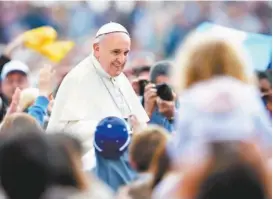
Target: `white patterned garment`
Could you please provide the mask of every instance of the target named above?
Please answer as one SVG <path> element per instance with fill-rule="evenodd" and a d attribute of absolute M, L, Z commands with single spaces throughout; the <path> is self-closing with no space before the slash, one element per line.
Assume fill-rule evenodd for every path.
<path fill-rule="evenodd" d="M 102 83 L 106 88 L 116 105 L 120 111 L 123 117 L 124 118 L 128 118 L 132 113 L 131 114 L 131 109 L 129 105 L 130 102 L 127 102 L 120 88 L 120 83 L 118 80 L 118 78 L 112 77 L 103 70 L 102 67 L 98 67 L 97 63 L 93 65 L 96 67 L 96 70 L 101 78 Z"/>
<path fill-rule="evenodd" d="M 261 100 L 257 89 L 250 85 L 245 84 L 239 81 L 229 77 L 219 77 L 211 80 L 205 81 L 192 86 L 190 89 L 186 90 L 180 98 L 180 110 L 178 111 L 176 129 L 170 144 L 168 146 L 168 150 L 173 160 L 177 163 L 193 161 L 201 161 L 207 154 L 206 143 L 215 140 L 238 140 L 253 139 L 267 149 L 271 148 L 272 128 L 271 123 Z"/>

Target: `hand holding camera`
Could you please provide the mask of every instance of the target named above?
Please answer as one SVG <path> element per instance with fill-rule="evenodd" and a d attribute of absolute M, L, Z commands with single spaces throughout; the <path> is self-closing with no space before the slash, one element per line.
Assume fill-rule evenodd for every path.
<path fill-rule="evenodd" d="M 149 117 L 151 117 L 152 114 L 154 110 L 156 104 L 157 92 L 157 91 L 154 84 L 149 84 L 145 87 L 144 92 L 144 106 L 145 110 Z"/>
<path fill-rule="evenodd" d="M 156 103 L 157 105 L 160 113 L 161 113 L 168 118 L 172 118 L 174 116 L 175 102 L 175 95 L 171 88 L 166 84 L 165 83 L 156 85 L 152 84 L 149 83 L 146 87 L 145 85 L 144 94 L 144 106 L 147 113 L 150 118 L 154 110 Z"/>

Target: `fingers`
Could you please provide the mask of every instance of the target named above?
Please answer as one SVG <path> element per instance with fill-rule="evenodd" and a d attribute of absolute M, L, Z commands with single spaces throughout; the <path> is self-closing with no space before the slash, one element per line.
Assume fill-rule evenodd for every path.
<path fill-rule="evenodd" d="M 49 97 L 52 93 L 54 88 L 55 82 L 55 72 L 54 68 L 50 65 L 46 65 L 40 69 L 39 76 L 38 85 L 40 93 L 40 95 L 45 95 L 43 96 Z"/>
<path fill-rule="evenodd" d="M 9 115 L 13 113 L 17 112 L 18 108 L 18 106 L 20 98 L 21 90 L 17 87 L 12 97 L 12 99 L 11 103 L 9 107 L 6 115 Z"/>
<path fill-rule="evenodd" d="M 145 92 L 152 89 L 153 87 L 155 91 L 156 90 L 155 87 L 155 85 L 150 83 L 151 84 L 148 84 L 145 88 Z"/>
<path fill-rule="evenodd" d="M 18 104 L 20 97 L 21 92 L 20 88 L 17 87 L 12 97 L 12 103 L 14 103 Z"/>
<path fill-rule="evenodd" d="M 145 99 L 148 99 L 146 100 L 150 99 L 154 98 L 154 100 L 157 96 L 157 92 L 153 84 L 148 84 L 145 88 L 145 93 L 144 95 Z"/>

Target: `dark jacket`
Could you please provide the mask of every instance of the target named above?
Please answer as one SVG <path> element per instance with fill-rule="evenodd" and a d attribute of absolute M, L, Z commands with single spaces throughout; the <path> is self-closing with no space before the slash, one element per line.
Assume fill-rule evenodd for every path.
<path fill-rule="evenodd" d="M 1 123 L 6 113 L 7 109 L 9 105 L 9 101 L 7 99 L 3 94 L 0 88 L 0 121 Z M 1 55 L 0 58 L 0 75 L 2 71 L 4 65 L 10 61 L 12 60 L 8 57 L 4 55 Z"/>

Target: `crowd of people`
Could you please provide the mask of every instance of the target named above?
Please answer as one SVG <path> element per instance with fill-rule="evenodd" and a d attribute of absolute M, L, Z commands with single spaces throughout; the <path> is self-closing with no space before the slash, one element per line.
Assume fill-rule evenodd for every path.
<path fill-rule="evenodd" d="M 0 99 L 0 198 L 7 199 L 94 199 L 203 199 L 234 198 L 265 199 L 272 198 L 272 98 L 271 69 L 264 71 L 250 70 L 244 47 L 239 44 L 227 35 L 204 32 L 187 32 L 206 18 L 217 19 L 219 24 L 254 32 L 270 33 L 267 24 L 269 20 L 265 10 L 261 13 L 258 8 L 263 6 L 270 7 L 270 3 L 258 2 L 239 3 L 225 2 L 214 3 L 194 2 L 181 4 L 175 3 L 155 3 L 155 8 L 150 7 L 151 2 L 138 2 L 118 18 L 117 3 L 100 10 L 100 15 L 86 10 L 97 8 L 86 6 L 87 2 L 71 2 L 71 5 L 59 4 L 54 6 L 71 11 L 71 23 L 58 23 L 50 18 L 32 20 L 39 12 L 28 12 L 8 13 L 13 16 L 23 14 L 32 15 L 21 19 L 28 21 L 47 21 L 37 26 L 53 25 L 63 38 L 68 34 L 76 39 L 91 32 L 95 36 L 79 46 L 89 46 L 89 51 L 82 53 L 79 61 L 71 61 L 74 51 L 69 52 L 60 64 L 55 65 L 48 62 L 42 66 L 33 67 L 14 56 L 17 50 L 24 45 L 24 38 L 22 34 L 12 37 L 12 26 L 0 35 L 1 39 L 7 42 L 0 57 L 1 90 Z M 183 5 L 184 12 L 178 14 L 183 7 L 177 7 L 173 15 L 177 17 L 183 15 L 186 19 L 178 22 L 166 37 L 169 41 L 163 54 L 154 46 L 162 46 L 153 33 L 149 24 L 154 24 L 148 11 L 165 7 L 168 11 L 178 5 Z M 79 20 L 88 19 L 89 15 L 94 17 L 80 28 L 73 27 Z M 14 2 L 14 5 L 27 9 L 32 4 Z M 22 21 L 15 24 L 15 30 L 23 30 Z M 2 26 L 12 19 L 0 17 Z M 33 71 L 38 71 L 37 82 L 33 83 Z M 57 70 L 61 64 L 70 66 L 64 70 Z M 0 2 L 0 10 L 4 4 L 8 8 L 13 4 Z M 147 23 L 131 22 L 145 19 Z M 219 13 L 221 9 L 221 17 L 211 17 Z M 236 12 L 244 5 L 241 13 Z M 206 12 L 213 8 L 215 12 Z M 233 21 L 229 17 L 239 19 Z M 226 6 L 224 12 L 221 6 Z"/>

